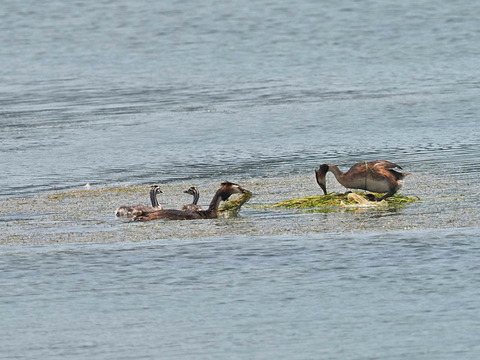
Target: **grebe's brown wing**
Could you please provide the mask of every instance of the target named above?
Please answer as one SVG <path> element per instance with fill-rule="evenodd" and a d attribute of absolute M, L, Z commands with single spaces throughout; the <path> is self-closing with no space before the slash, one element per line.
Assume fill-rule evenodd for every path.
<path fill-rule="evenodd" d="M 380 160 L 376 161 L 370 162 L 373 163 L 372 167 L 378 174 L 382 174 L 388 173 L 394 176 L 395 180 L 401 180 L 407 175 L 409 175 L 409 173 L 402 173 L 398 171 L 394 170 L 395 169 L 402 169 L 402 167 L 395 163 L 389 161 L 384 160 Z"/>
<path fill-rule="evenodd" d="M 394 168 L 402 169 L 402 167 L 395 163 L 389 161 L 383 160 L 375 160 L 377 161 L 373 161 L 367 162 L 368 165 L 372 167 L 390 169 L 396 169 Z"/>

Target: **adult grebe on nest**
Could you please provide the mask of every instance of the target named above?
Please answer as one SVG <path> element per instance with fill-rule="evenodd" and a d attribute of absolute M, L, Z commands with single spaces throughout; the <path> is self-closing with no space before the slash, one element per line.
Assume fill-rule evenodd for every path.
<path fill-rule="evenodd" d="M 353 165 L 347 172 L 343 173 L 336 165 L 330 164 L 323 164 L 316 172 L 316 179 L 318 184 L 322 189 L 325 195 L 327 194 L 325 177 L 328 171 L 331 171 L 339 183 L 345 187 L 351 189 L 361 189 L 377 193 L 387 193 L 379 199 L 379 201 L 392 196 L 401 188 L 405 176 L 410 174 L 397 172 L 393 169 L 402 169 L 400 166 L 392 162 L 384 160 L 376 160 L 378 161 L 360 162 Z"/>
<path fill-rule="evenodd" d="M 118 217 L 134 217 L 142 214 L 147 211 L 161 210 L 162 206 L 158 203 L 157 194 L 163 193 L 158 185 L 152 185 L 150 192 L 150 198 L 152 206 L 141 205 L 133 206 L 121 206 L 115 210 L 115 215 Z"/>
<path fill-rule="evenodd" d="M 187 220 L 200 219 L 209 219 L 218 217 L 218 208 L 221 201 L 226 201 L 231 195 L 244 192 L 243 188 L 237 184 L 229 182 L 223 182 L 211 201 L 208 209 L 204 210 L 188 211 L 172 209 L 166 209 L 151 211 L 135 217 L 134 220 L 139 221 L 148 221 L 156 219 Z"/>
<path fill-rule="evenodd" d="M 183 192 L 188 194 L 193 195 L 193 200 L 191 204 L 184 205 L 181 209 L 181 210 L 186 211 L 196 211 L 203 210 L 203 208 L 197 204 L 200 196 L 198 188 L 197 189 L 195 186 L 193 186 Z"/>

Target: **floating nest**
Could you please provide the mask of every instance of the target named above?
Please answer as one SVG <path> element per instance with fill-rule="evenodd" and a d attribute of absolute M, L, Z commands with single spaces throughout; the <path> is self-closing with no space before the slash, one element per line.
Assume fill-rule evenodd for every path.
<path fill-rule="evenodd" d="M 276 203 L 266 207 L 275 208 L 306 209 L 322 212 L 338 211 L 343 209 L 356 210 L 372 208 L 373 209 L 398 209 L 403 207 L 409 203 L 415 202 L 420 200 L 417 196 L 409 197 L 398 194 L 380 201 L 377 200 L 384 194 L 376 194 L 355 192 L 351 192 L 346 194 L 340 193 L 333 193 L 321 196 L 314 196 L 292 199 Z"/>

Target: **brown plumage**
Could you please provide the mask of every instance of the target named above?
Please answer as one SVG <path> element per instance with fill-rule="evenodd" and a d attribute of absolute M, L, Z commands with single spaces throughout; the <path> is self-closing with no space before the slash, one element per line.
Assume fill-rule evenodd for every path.
<path fill-rule="evenodd" d="M 181 210 L 186 211 L 196 211 L 203 210 L 203 208 L 197 204 L 200 196 L 199 191 L 195 186 L 193 186 L 183 192 L 188 194 L 193 195 L 193 200 L 191 204 L 184 205 L 181 209 Z"/>
<path fill-rule="evenodd" d="M 386 193 L 380 200 L 393 196 L 401 187 L 405 176 L 410 174 L 399 172 L 393 169 L 402 169 L 400 166 L 392 162 L 384 160 L 368 161 L 359 162 L 353 165 L 347 172 L 343 173 L 336 165 L 330 164 L 323 164 L 316 172 L 316 179 L 318 184 L 322 189 L 325 195 L 327 194 L 325 177 L 327 172 L 331 171 L 339 183 L 345 187 L 351 189 L 361 189 L 378 193 Z"/>
<path fill-rule="evenodd" d="M 131 206 L 121 206 L 115 210 L 115 215 L 118 217 L 134 217 L 140 215 L 147 211 L 159 210 L 163 207 L 158 203 L 157 196 L 158 193 L 163 193 L 158 185 L 152 185 L 150 192 L 150 198 L 152 206 L 141 205 Z"/>
<path fill-rule="evenodd" d="M 139 221 L 148 221 L 156 219 L 187 220 L 218 218 L 218 208 L 221 201 L 226 201 L 232 194 L 244 192 L 243 188 L 236 184 L 229 182 L 224 182 L 217 191 L 212 200 L 207 210 L 188 211 L 172 209 L 168 209 L 153 211 L 135 217 L 134 220 Z"/>

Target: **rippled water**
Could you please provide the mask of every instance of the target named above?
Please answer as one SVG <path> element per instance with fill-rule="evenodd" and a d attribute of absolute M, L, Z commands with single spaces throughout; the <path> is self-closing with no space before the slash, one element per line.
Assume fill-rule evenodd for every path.
<path fill-rule="evenodd" d="M 479 4 L 463 1 L 439 5 L 409 1 L 323 2 L 303 0 L 298 2 L 264 1 L 246 4 L 211 1 L 42 2 L 4 0 L 0 5 L 0 222 L 1 358 L 124 358 L 405 359 L 477 359 L 476 329 L 480 326 L 478 292 L 479 154 Z M 400 193 L 423 200 L 396 211 L 337 212 L 325 214 L 265 209 L 261 206 L 295 197 L 318 194 L 312 171 L 322 163 L 335 163 L 345 169 L 360 160 L 386 159 L 401 164 L 410 175 Z M 194 184 L 202 188 L 201 204 L 206 205 L 221 180 L 236 181 L 255 193 L 238 218 L 186 222 L 159 221 L 143 224 L 120 221 L 112 215 L 117 205 L 146 203 L 149 183 L 159 183 L 164 191 L 160 202 L 173 208 L 189 201 L 181 191 Z M 342 188 L 329 176 L 329 188 L 340 192 Z"/>
<path fill-rule="evenodd" d="M 251 359 L 294 358 L 359 359 L 382 358 L 448 359 L 453 358 L 474 359 L 479 351 L 477 331 L 480 268 L 478 264 L 478 229 L 441 231 L 408 231 L 342 235 L 207 238 L 193 240 L 158 241 L 130 244 L 40 247 L 6 250 L 0 265 L 3 279 L 1 308 L 4 323 L 0 331 L 4 353 L 9 358 L 81 358 L 86 355 L 96 358 L 228 358 Z"/>

